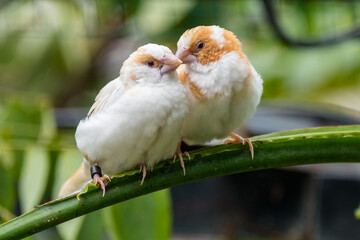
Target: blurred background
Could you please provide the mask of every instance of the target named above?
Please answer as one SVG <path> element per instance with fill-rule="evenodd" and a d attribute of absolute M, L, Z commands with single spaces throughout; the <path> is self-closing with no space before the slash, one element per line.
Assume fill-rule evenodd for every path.
<path fill-rule="evenodd" d="M 360 124 L 360 0 L 224 0 L 220 1 L 180 0 L 80 0 L 68 1 L 34 0 L 23 1 L 3 0 L 0 4 L 0 180 L 0 222 L 4 222 L 31 209 L 35 205 L 56 198 L 60 186 L 80 165 L 82 158 L 75 145 L 74 133 L 79 120 L 85 116 L 97 93 L 107 82 L 117 77 L 123 61 L 140 46 L 149 42 L 164 44 L 176 52 L 176 42 L 185 30 L 200 25 L 218 25 L 234 32 L 243 43 L 243 48 L 253 65 L 264 79 L 264 92 L 262 102 L 256 113 L 239 131 L 243 137 L 297 128 L 331 125 Z M 39 233 L 26 239 L 265 239 L 336 239 L 347 240 L 360 239 L 360 223 L 355 220 L 353 213 L 360 200 L 360 167 L 355 164 L 332 164 L 295 167 L 247 173 L 206 180 L 161 191 L 106 208 Z"/>

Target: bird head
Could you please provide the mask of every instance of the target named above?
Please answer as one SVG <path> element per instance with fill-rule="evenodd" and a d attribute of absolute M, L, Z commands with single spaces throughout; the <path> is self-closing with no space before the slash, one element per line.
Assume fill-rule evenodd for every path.
<path fill-rule="evenodd" d="M 176 74 L 175 71 L 178 66 L 182 64 L 182 61 L 173 54 L 170 49 L 164 46 L 155 44 L 146 44 L 130 55 L 128 59 L 124 62 L 123 66 L 120 71 L 120 75 L 133 81 L 138 82 L 146 82 L 151 83 L 160 82 L 165 79 L 173 79 L 172 74 Z"/>
<path fill-rule="evenodd" d="M 240 42 L 233 33 L 229 31 L 218 26 L 199 26 L 194 28 L 187 30 L 180 38 L 177 44 L 177 49 L 176 56 L 186 64 L 196 64 L 207 65 L 220 59 L 224 54 L 228 52 L 235 51 L 241 53 L 241 44 Z"/>

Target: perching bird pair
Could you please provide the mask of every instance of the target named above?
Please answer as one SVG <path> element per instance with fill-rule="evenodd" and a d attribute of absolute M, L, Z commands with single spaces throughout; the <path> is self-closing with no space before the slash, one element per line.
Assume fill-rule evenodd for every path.
<path fill-rule="evenodd" d="M 190 145 L 201 144 L 214 139 L 233 138 L 225 140 L 226 143 L 248 142 L 253 157 L 253 148 L 250 140 L 242 138 L 233 132 L 242 125 L 249 115 L 253 114 L 260 101 L 263 89 L 261 78 L 242 51 L 241 44 L 233 33 L 217 26 L 198 26 L 185 32 L 178 41 L 176 55 L 173 55 L 169 48 L 155 44 L 146 44 L 130 55 L 121 68 L 119 77 L 107 84 L 99 93 L 86 118 L 79 123 L 75 135 L 78 148 L 84 155 L 84 160 L 80 168 L 61 187 L 59 195 L 63 196 L 77 191 L 93 177 L 95 184 L 99 183 L 105 195 L 105 178 L 131 169 L 140 168 L 143 173 L 142 184 L 146 175 L 146 169 L 152 169 L 156 163 L 177 155 L 181 156 L 180 144 L 181 140 Z M 184 164 L 180 156 L 181 164 L 185 172 Z"/>

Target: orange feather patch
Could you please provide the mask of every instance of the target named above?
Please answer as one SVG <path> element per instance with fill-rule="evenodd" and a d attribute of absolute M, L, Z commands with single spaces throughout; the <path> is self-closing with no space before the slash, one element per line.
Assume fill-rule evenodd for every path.
<path fill-rule="evenodd" d="M 159 60 L 150 55 L 146 54 L 138 54 L 134 57 L 133 61 L 136 63 L 143 64 L 145 64 L 147 60 L 152 61 L 155 63 L 153 67 L 156 68 L 159 66 L 160 62 Z"/>
<path fill-rule="evenodd" d="M 210 27 L 204 26 L 200 26 L 195 28 L 188 30 L 184 33 L 184 36 L 191 36 L 190 50 L 198 59 L 198 60 L 202 65 L 206 65 L 212 62 L 216 62 L 225 54 L 234 51 L 238 54 L 240 58 L 247 59 L 245 55 L 242 51 L 240 42 L 233 33 L 225 29 L 223 35 L 225 42 L 221 49 L 218 42 L 210 37 L 213 31 Z M 205 46 L 202 50 L 197 49 L 196 44 L 200 41 L 204 42 Z"/>
<path fill-rule="evenodd" d="M 181 65 L 179 70 L 178 72 L 178 76 L 180 81 L 185 88 L 189 89 L 193 96 L 199 100 L 204 99 L 204 95 L 196 84 L 191 81 L 189 76 L 184 70 L 184 65 Z"/>

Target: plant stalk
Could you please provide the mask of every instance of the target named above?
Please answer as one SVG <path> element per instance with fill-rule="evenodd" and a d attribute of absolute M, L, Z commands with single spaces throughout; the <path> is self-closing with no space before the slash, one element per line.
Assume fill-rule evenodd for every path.
<path fill-rule="evenodd" d="M 191 160 L 185 161 L 186 169 L 185 177 L 179 162 L 164 161 L 148 174 L 143 185 L 140 185 L 142 174 L 135 171 L 130 175 L 115 176 L 107 186 L 106 196 L 102 198 L 102 192 L 99 188 L 89 187 L 79 195 L 80 202 L 76 195 L 50 202 L 37 207 L 26 213 L 5 223 L 0 226 L 0 239 L 20 239 L 69 220 L 105 207 L 156 191 L 204 179 L 244 172 L 267 169 L 308 164 L 327 163 L 341 163 L 360 162 L 360 126 L 345 126 L 341 127 L 330 127 L 296 130 L 259 136 L 252 138 L 255 154 L 252 160 L 248 145 L 230 144 L 207 147 L 190 152 Z"/>

